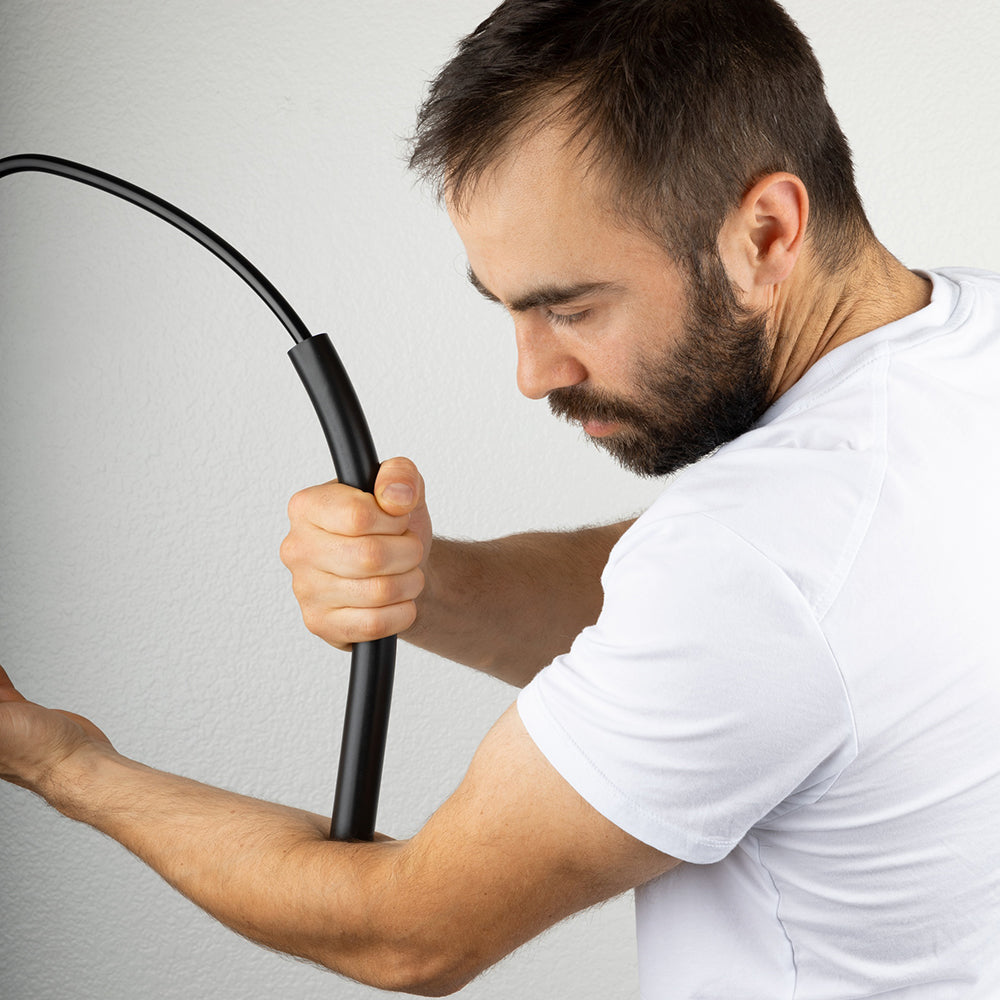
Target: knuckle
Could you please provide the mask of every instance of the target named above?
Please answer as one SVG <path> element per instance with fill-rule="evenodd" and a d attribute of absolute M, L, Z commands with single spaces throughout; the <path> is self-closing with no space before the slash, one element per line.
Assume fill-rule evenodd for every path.
<path fill-rule="evenodd" d="M 355 641 L 363 642 L 372 641 L 383 637 L 388 634 L 381 617 L 376 615 L 366 614 L 358 618 L 353 629 L 356 634 Z"/>
<path fill-rule="evenodd" d="M 301 607 L 303 621 L 307 629 L 313 634 L 324 638 L 327 632 L 327 615 L 315 607 L 310 605 L 306 605 Z"/>
<path fill-rule="evenodd" d="M 291 587 L 293 594 L 303 611 L 309 606 L 313 604 L 313 589 L 309 584 L 307 578 L 301 574 L 293 574 Z"/>
<path fill-rule="evenodd" d="M 407 536 L 414 550 L 413 561 L 414 566 L 419 566 L 423 562 L 425 555 L 425 545 L 419 535 L 412 531 L 408 531 Z"/>
<path fill-rule="evenodd" d="M 398 632 L 403 632 L 409 629 L 415 624 L 417 617 L 417 606 L 415 601 L 408 601 L 403 607 L 404 616 L 399 626 Z"/>
<path fill-rule="evenodd" d="M 344 509 L 344 521 L 345 529 L 350 535 L 362 536 L 368 533 L 374 526 L 376 513 L 372 508 L 374 501 L 364 494 L 356 493 L 345 502 Z"/>
<path fill-rule="evenodd" d="M 383 607 L 393 604 L 398 598 L 398 586 L 395 578 L 386 576 L 378 576 L 369 578 L 365 583 L 366 599 L 375 607 Z"/>
<path fill-rule="evenodd" d="M 299 562 L 297 542 L 290 532 L 282 541 L 279 548 L 279 556 L 282 563 L 289 569 Z"/>
<path fill-rule="evenodd" d="M 306 514 L 306 510 L 310 505 L 309 490 L 300 490 L 293 495 L 290 499 L 287 506 L 287 511 L 288 519 L 293 522 L 305 518 Z"/>
<path fill-rule="evenodd" d="M 356 567 L 360 574 L 364 576 L 377 576 L 384 566 L 385 556 L 385 547 L 383 542 L 378 536 L 366 535 L 359 538 L 355 547 L 354 556 Z"/>

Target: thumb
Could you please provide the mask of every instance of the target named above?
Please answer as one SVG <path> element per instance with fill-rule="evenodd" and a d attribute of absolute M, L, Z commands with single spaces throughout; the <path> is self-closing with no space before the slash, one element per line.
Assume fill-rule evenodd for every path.
<path fill-rule="evenodd" d="M 421 505 L 424 499 L 424 485 L 422 477 L 411 460 L 401 457 L 383 461 L 375 483 L 374 495 L 380 507 L 388 514 L 398 516 L 410 513 Z"/>
<path fill-rule="evenodd" d="M 23 702 L 27 701 L 15 688 L 9 677 L 1 665 L 0 668 L 0 702 L 10 702 L 14 701 Z"/>

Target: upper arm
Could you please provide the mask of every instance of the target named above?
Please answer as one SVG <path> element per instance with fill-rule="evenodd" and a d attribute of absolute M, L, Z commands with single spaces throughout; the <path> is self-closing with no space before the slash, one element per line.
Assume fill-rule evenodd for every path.
<path fill-rule="evenodd" d="M 658 876 L 678 862 L 628 835 L 597 812 L 559 775 L 535 746 L 513 706 L 498 721 L 479 748 L 461 785 L 412 840 L 400 846 L 392 865 L 393 892 L 385 894 L 402 934 L 409 934 L 409 945 L 434 956 L 427 978 L 435 991 L 457 989 L 472 977 L 559 920 Z"/>

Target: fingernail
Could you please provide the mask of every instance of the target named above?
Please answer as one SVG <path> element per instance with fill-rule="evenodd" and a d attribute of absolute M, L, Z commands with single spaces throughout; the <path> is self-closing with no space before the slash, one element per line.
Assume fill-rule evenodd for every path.
<path fill-rule="evenodd" d="M 414 489 L 408 485 L 400 483 L 390 483 L 381 491 L 381 498 L 385 501 L 397 506 L 404 507 L 411 505 L 414 498 Z"/>

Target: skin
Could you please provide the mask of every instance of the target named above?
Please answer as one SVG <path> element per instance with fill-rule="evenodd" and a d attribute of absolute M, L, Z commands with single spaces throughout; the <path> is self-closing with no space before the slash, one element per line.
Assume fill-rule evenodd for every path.
<path fill-rule="evenodd" d="M 438 995 L 453 991 L 525 941 L 568 915 L 661 875 L 678 862 L 625 834 L 588 805 L 543 758 L 511 707 L 485 738 L 459 788 L 411 840 L 344 845 L 325 841 L 325 818 L 247 798 L 148 768 L 120 755 L 91 722 L 27 702 L 0 671 L 0 776 L 43 797 L 55 808 L 116 838 L 187 896 L 242 935 L 383 988 Z M 291 529 L 282 549 L 307 626 L 337 646 L 404 629 L 413 641 L 522 684 L 598 615 L 600 569 L 627 522 L 577 533 L 521 535 L 491 543 L 433 541 L 422 480 L 411 462 L 399 458 L 384 464 L 372 498 L 333 483 L 301 492 L 289 504 Z M 518 348 L 518 385 L 532 399 L 561 386 L 586 385 L 630 399 L 642 393 L 632 374 L 645 357 L 666 355 L 684 334 L 685 292 L 680 270 L 646 234 L 626 228 L 609 211 L 597 182 L 559 138 L 543 130 L 517 148 L 451 213 L 479 285 L 512 315 Z M 718 243 L 723 262 L 749 308 L 767 311 L 772 340 L 774 396 L 786 389 L 819 357 L 848 339 L 924 305 L 927 287 L 878 247 L 860 248 L 856 267 L 836 280 L 818 278 L 805 237 L 809 199 L 799 179 L 777 173 L 759 181 L 725 222 Z M 592 421 L 584 429 L 597 439 L 615 434 L 615 426 Z"/>

